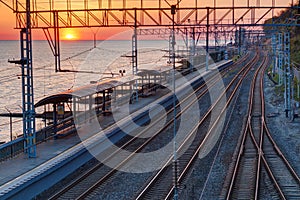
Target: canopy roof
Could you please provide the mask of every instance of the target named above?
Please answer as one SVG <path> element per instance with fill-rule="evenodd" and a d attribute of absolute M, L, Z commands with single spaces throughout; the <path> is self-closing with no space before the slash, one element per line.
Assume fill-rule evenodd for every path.
<path fill-rule="evenodd" d="M 130 82 L 134 80 L 134 76 L 133 79 L 131 79 L 127 77 L 128 78 L 116 78 L 112 80 L 103 81 L 101 82 L 87 85 L 74 89 L 67 90 L 63 92 L 56 94 L 48 96 L 42 99 L 35 104 L 35 107 L 38 107 L 49 104 L 54 104 L 66 102 L 71 102 L 72 98 L 75 97 L 80 98 L 84 97 L 110 89 L 124 84 Z"/>

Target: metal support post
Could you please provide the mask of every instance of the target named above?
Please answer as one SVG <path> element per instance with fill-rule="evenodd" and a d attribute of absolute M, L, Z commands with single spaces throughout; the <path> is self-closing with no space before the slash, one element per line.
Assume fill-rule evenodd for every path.
<path fill-rule="evenodd" d="M 235 24 L 235 8 L 234 10 L 235 5 L 234 1 L 236 0 L 232 0 L 232 24 Z"/>
<path fill-rule="evenodd" d="M 51 35 L 48 29 L 49 28 L 43 28 L 43 31 L 45 35 L 51 50 L 54 56 L 55 60 L 55 72 L 61 71 L 60 64 L 60 51 L 59 34 L 59 29 L 56 24 L 57 22 L 57 20 L 54 26 L 54 40 L 53 40 Z M 54 22 L 56 19 L 54 16 Z M 55 16 L 55 12 L 54 15 Z M 58 17 L 57 15 L 56 17 Z"/>
<path fill-rule="evenodd" d="M 76 97 L 73 96 L 72 100 L 73 102 L 72 103 L 73 111 L 72 112 L 74 120 L 75 122 L 77 119 L 77 115 L 78 115 L 76 107 L 77 105 L 77 101 Z"/>
<path fill-rule="evenodd" d="M 58 12 L 56 11 L 55 10 L 53 15 L 54 17 L 54 49 L 55 65 L 55 72 L 61 71 L 60 60 L 60 44 L 59 29 Z"/>
<path fill-rule="evenodd" d="M 29 158 L 36 157 L 36 143 L 35 120 L 34 98 L 33 87 L 33 79 L 32 56 L 32 41 L 31 28 L 30 5 L 30 0 L 26 0 L 26 28 L 23 28 L 20 33 L 21 41 L 21 52 L 22 84 L 22 88 L 23 122 L 24 147 L 25 152 L 27 153 Z"/>
<path fill-rule="evenodd" d="M 176 5 L 172 5 L 171 7 L 172 21 L 172 56 L 173 74 L 173 106 L 174 110 L 173 135 L 173 142 L 174 140 L 173 147 L 173 154 L 174 180 L 174 200 L 177 200 L 178 198 L 178 182 L 177 167 L 178 169 L 177 162 L 177 151 L 176 132 L 176 99 L 175 88 L 176 90 L 175 81 L 175 38 L 175 27 L 174 16 L 176 13 Z"/>
<path fill-rule="evenodd" d="M 10 129 L 9 127 L 10 131 L 10 141 L 14 140 L 13 139 L 12 132 L 12 114 L 9 109 L 8 109 L 5 107 L 4 107 L 7 111 L 9 114 L 9 121 L 10 127 L 9 125 Z M 11 153 L 11 157 L 13 157 L 13 147 L 11 144 L 10 151 L 11 149 L 10 155 Z"/>
<path fill-rule="evenodd" d="M 215 52 L 217 49 L 218 44 L 219 46 L 218 35 L 218 31 L 216 25 L 214 28 L 214 40 Z"/>
<path fill-rule="evenodd" d="M 57 105 L 55 102 L 53 105 L 53 133 L 56 134 L 57 132 Z"/>
<path fill-rule="evenodd" d="M 141 12 L 140 15 L 140 22 L 143 23 L 144 23 L 144 12 Z M 140 0 L 140 8 L 143 9 L 143 0 Z"/>
<path fill-rule="evenodd" d="M 9 110 L 10 121 L 9 119 L 10 123 L 9 121 L 10 125 L 10 141 L 14 140 L 13 139 L 13 135 L 12 137 L 13 132 L 12 127 L 12 114 Z"/>
<path fill-rule="evenodd" d="M 106 112 L 106 108 L 107 110 L 106 105 L 106 94 L 105 90 L 103 90 L 102 95 L 103 102 L 102 105 L 102 112 Z"/>
<path fill-rule="evenodd" d="M 207 8 L 207 18 L 206 33 L 206 71 L 208 71 L 208 67 L 209 55 L 209 10 L 211 9 Z"/>
<path fill-rule="evenodd" d="M 13 139 L 13 135 L 12 137 L 13 132 L 12 128 L 13 130 L 12 123 L 12 113 L 8 110 L 9 111 L 10 121 L 9 119 L 10 123 L 10 141 L 14 140 Z M 11 157 L 13 157 L 13 146 L 12 144 L 10 150 L 11 150 L 10 154 L 11 152 Z"/>
<path fill-rule="evenodd" d="M 10 129 L 9 127 L 10 133 L 10 141 L 14 140 L 13 139 L 12 134 L 12 114 L 10 110 L 5 107 L 7 106 L 4 107 L 9 114 L 9 121 L 10 127 L 9 125 Z"/>
<path fill-rule="evenodd" d="M 290 59 L 290 34 L 289 32 L 285 32 L 284 35 L 284 57 L 285 75 L 285 105 L 286 117 L 292 118 L 291 113 L 291 78 Z"/>
<path fill-rule="evenodd" d="M 190 69 L 194 68 L 194 59 L 196 46 L 195 48 L 196 44 L 195 46 L 195 27 L 190 28 L 192 29 L 191 34 L 191 39 L 190 46 L 191 44 L 190 53 Z"/>
<path fill-rule="evenodd" d="M 134 33 L 132 37 L 132 71 L 133 75 L 136 75 L 138 70 L 137 67 L 137 42 L 136 27 L 134 30 Z"/>
<path fill-rule="evenodd" d="M 224 44 L 224 60 L 228 60 L 228 56 L 227 45 L 227 33 L 224 29 L 224 41 L 225 39 Z"/>
<path fill-rule="evenodd" d="M 172 63 L 172 41 L 173 39 L 172 32 L 169 37 L 169 58 L 168 62 L 171 63 Z"/>
<path fill-rule="evenodd" d="M 277 36 L 277 40 L 278 40 L 277 44 L 278 60 L 278 65 L 277 69 L 278 67 L 279 85 L 282 85 L 282 81 L 283 65 L 283 50 L 282 37 L 282 33 L 278 33 Z"/>
<path fill-rule="evenodd" d="M 94 48 L 96 48 L 96 33 L 93 33 L 94 44 Z"/>
<path fill-rule="evenodd" d="M 189 50 L 190 52 L 189 45 L 190 47 L 189 38 L 189 33 L 187 28 L 184 28 L 185 37 L 184 41 L 185 43 L 185 47 L 186 57 L 190 56 L 189 55 Z"/>
<path fill-rule="evenodd" d="M 277 56 L 276 47 L 276 34 L 274 33 L 272 33 L 272 43 L 271 41 L 272 45 L 272 52 L 273 64 L 272 73 L 273 75 L 277 72 L 279 71 L 276 69 L 276 62 L 277 64 L 276 59 L 277 59 L 276 54 Z"/>
<path fill-rule="evenodd" d="M 137 54 L 137 11 L 135 8 L 134 28 L 134 32 L 132 38 L 132 71 L 133 75 L 136 75 L 138 71 Z M 138 100 L 138 91 L 137 80 L 136 80 L 134 85 L 133 100 L 139 101 Z"/>
<path fill-rule="evenodd" d="M 89 121 L 90 123 L 93 117 L 93 102 L 94 98 L 93 100 L 93 95 L 89 95 Z"/>
<path fill-rule="evenodd" d="M 276 7 L 275 6 L 275 0 L 272 0 L 272 8 Z M 272 11 L 272 24 L 273 24 L 274 10 L 273 8 Z"/>
<path fill-rule="evenodd" d="M 158 15 L 159 13 L 158 18 L 159 23 L 163 22 L 162 21 L 162 15 L 161 8 L 162 2 L 161 4 L 162 0 L 158 0 L 158 2 L 159 6 L 158 4 L 159 11 Z"/>
<path fill-rule="evenodd" d="M 196 47 L 195 41 L 196 43 L 195 36 L 195 27 L 192 27 L 192 31 L 191 42 L 190 41 L 191 47 L 191 55 L 195 55 Z"/>
<path fill-rule="evenodd" d="M 239 27 L 238 36 L 238 54 L 241 55 L 241 46 L 242 40 L 241 36 L 242 30 L 241 32 L 241 27 Z"/>

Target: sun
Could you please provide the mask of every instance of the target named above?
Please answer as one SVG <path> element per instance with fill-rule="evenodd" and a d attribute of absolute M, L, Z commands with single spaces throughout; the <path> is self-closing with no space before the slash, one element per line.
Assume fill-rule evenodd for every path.
<path fill-rule="evenodd" d="M 78 33 L 79 32 L 77 32 L 73 29 L 66 28 L 68 29 L 63 29 L 61 35 L 62 33 L 62 39 L 65 40 L 77 40 L 79 36 Z"/>
<path fill-rule="evenodd" d="M 68 32 L 65 36 L 65 37 L 67 40 L 71 40 L 75 39 L 75 36 L 73 34 L 69 33 Z"/>

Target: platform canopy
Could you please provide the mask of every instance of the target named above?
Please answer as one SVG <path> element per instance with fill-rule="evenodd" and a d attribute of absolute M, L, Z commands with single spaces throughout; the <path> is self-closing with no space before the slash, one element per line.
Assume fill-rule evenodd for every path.
<path fill-rule="evenodd" d="M 57 94 L 48 96 L 42 99 L 35 104 L 35 106 L 36 108 L 44 105 L 51 104 L 56 104 L 66 102 L 70 102 L 72 98 L 72 94 L 66 94 L 60 93 L 62 94 Z"/>
<path fill-rule="evenodd" d="M 120 78 L 114 78 L 116 79 L 104 81 L 97 83 L 86 85 L 75 89 L 69 90 L 56 94 L 48 96 L 42 99 L 35 104 L 35 107 L 38 107 L 49 104 L 55 104 L 62 103 L 71 102 L 72 98 L 74 97 L 81 98 L 98 93 L 100 93 L 106 90 L 109 90 L 116 87 L 127 83 L 133 81 L 133 80 L 126 78 L 128 79 Z"/>

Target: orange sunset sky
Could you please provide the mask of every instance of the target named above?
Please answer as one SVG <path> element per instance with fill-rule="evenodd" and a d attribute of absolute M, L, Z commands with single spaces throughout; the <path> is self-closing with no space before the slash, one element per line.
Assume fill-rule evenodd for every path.
<path fill-rule="evenodd" d="M 100 28 L 99 31 L 96 27 L 92 29 L 87 28 L 83 29 L 61 29 L 60 34 L 61 39 L 68 40 L 93 40 L 93 32 L 97 31 L 97 40 L 103 40 L 109 38 L 110 36 L 122 31 L 131 29 L 117 28 Z M 0 40 L 19 40 L 19 30 L 14 29 L 15 25 L 15 14 L 8 8 L 4 4 L 0 2 Z M 33 39 L 40 40 L 44 40 L 45 36 L 41 30 L 33 30 Z M 198 5 L 202 7 L 209 6 L 213 6 L 214 0 L 199 0 Z M 287 6 L 293 2 L 297 2 L 297 0 L 292 1 L 284 0 L 275 0 L 277 6 Z M 218 7 L 219 6 L 230 6 L 232 1 L 230 0 L 215 0 Z M 182 0 L 181 5 L 182 7 L 186 6 L 194 5 L 195 0 Z M 235 0 L 235 4 L 244 6 L 247 4 L 247 0 Z M 260 5 L 271 5 L 272 0 L 260 0 Z M 112 0 L 112 4 L 116 7 L 118 7 L 117 4 L 123 1 L 119 0 Z M 251 6 L 255 6 L 258 0 L 249 0 Z M 149 4 L 150 1 L 157 1 L 155 0 L 145 0 L 145 4 Z M 128 2 L 138 2 L 140 1 L 128 0 Z M 3 0 L 6 2 L 10 2 L 13 0 Z M 172 5 L 174 0 L 169 0 Z M 119 38 L 122 39 L 131 39 L 129 38 Z M 63 2 L 67 0 L 65 0 L 58 2 Z M 135 6 L 139 8 L 139 5 Z M 105 0 L 102 1 L 105 2 Z"/>

